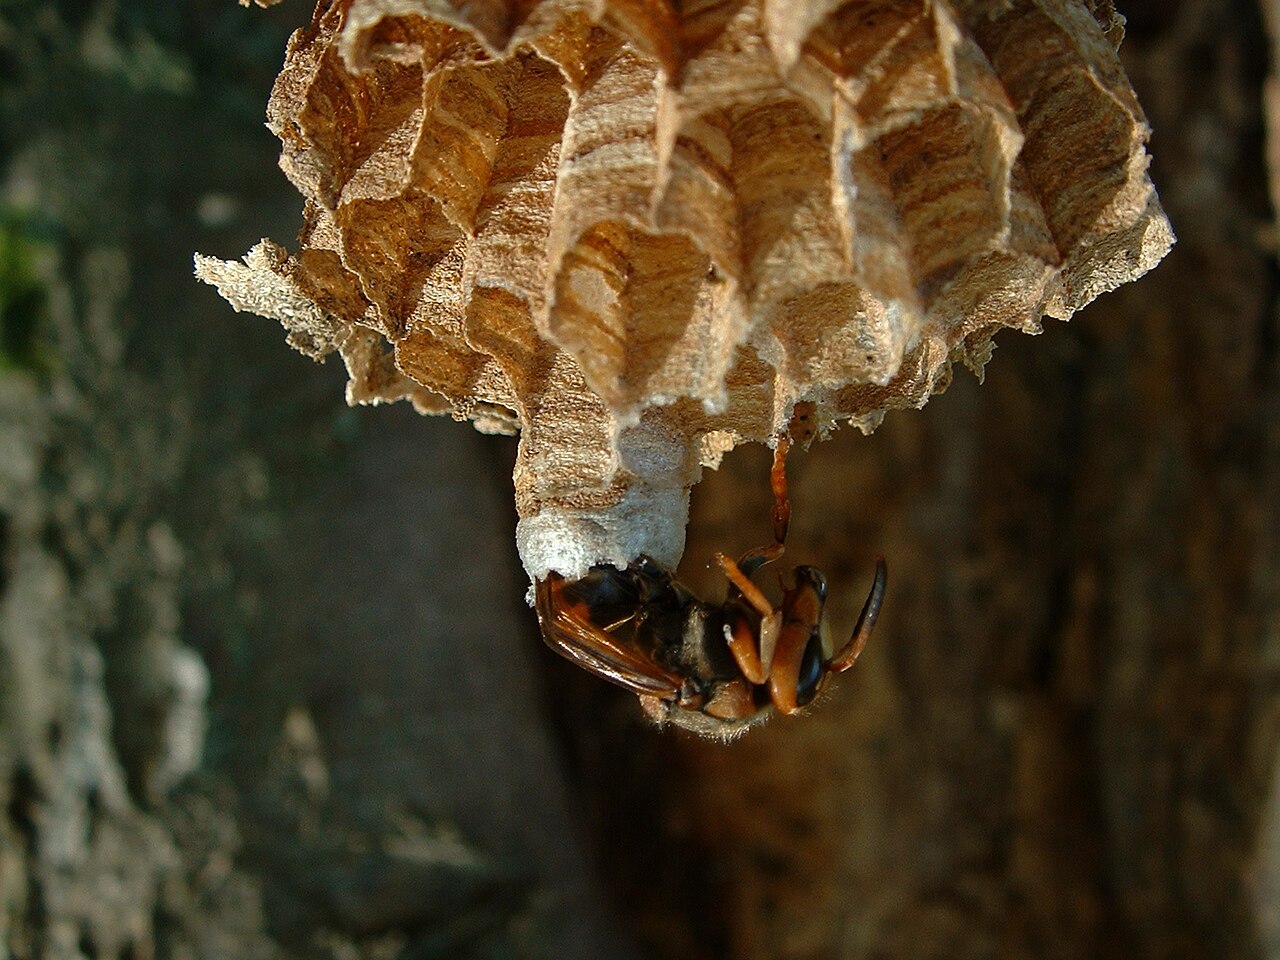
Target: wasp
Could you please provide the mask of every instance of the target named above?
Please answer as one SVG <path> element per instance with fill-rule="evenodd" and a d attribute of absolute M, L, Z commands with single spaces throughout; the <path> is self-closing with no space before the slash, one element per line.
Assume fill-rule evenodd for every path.
<path fill-rule="evenodd" d="M 720 605 L 703 601 L 662 565 L 643 554 L 623 569 L 607 564 L 594 565 L 581 579 L 569 580 L 553 572 L 536 582 L 536 607 L 546 644 L 567 659 L 638 695 L 645 712 L 660 725 L 670 723 L 711 738 L 733 739 L 777 712 L 788 715 L 801 711 L 818 697 L 832 676 L 850 669 L 865 648 L 880 612 L 887 583 L 887 570 L 883 557 L 878 557 L 872 586 L 848 641 L 831 653 L 822 614 L 828 590 L 823 575 L 812 566 L 795 566 L 789 588 L 779 575 L 784 597 L 776 609 L 751 578 L 760 568 L 782 556 L 790 514 L 784 465 L 790 441 L 785 433 L 778 438 L 771 473 L 774 542 L 734 560 L 722 554 L 714 555 L 728 582 L 726 597 Z"/>

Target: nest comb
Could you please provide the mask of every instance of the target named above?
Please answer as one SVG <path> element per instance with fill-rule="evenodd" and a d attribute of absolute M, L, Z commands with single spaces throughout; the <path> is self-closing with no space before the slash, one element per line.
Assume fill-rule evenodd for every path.
<path fill-rule="evenodd" d="M 803 402 L 823 433 L 842 420 L 871 431 L 888 408 L 917 407 L 945 387 L 957 360 L 980 372 L 1001 327 L 1038 333 L 1043 316 L 1065 319 L 1097 295 L 1144 274 L 1174 242 L 1147 174 L 1147 124 L 1115 53 L 1123 23 L 1106 0 L 322 0 L 310 24 L 293 35 L 267 113 L 283 145 L 281 166 L 307 200 L 296 254 L 265 239 L 237 263 L 197 257 L 197 273 L 237 307 L 282 321 L 291 344 L 316 359 L 337 350 L 347 365 L 352 404 L 409 399 L 422 412 L 449 413 L 486 431 L 521 433 L 515 479 L 521 555 L 531 576 L 580 574 L 594 561 L 624 565 L 643 551 L 672 566 L 682 552 L 690 486 L 738 442 L 772 440 Z"/>

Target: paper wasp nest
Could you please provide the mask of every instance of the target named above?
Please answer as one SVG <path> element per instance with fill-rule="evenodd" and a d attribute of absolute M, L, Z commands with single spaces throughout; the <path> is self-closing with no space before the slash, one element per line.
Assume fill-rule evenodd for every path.
<path fill-rule="evenodd" d="M 265 240 L 237 264 L 197 257 L 197 271 L 237 307 L 282 320 L 295 347 L 316 358 L 338 350 L 350 371 L 349 401 L 360 404 L 409 398 L 421 412 L 448 412 L 487 431 L 521 433 L 515 479 L 521 554 L 531 575 L 580 573 L 595 560 L 623 565 L 643 551 L 673 566 L 683 548 L 689 486 L 736 443 L 771 440 L 800 402 L 813 403 L 820 431 L 844 419 L 871 430 L 887 408 L 919 406 L 944 386 L 957 359 L 980 370 L 1001 327 L 1037 332 L 1043 315 L 1064 319 L 1096 296 L 1146 272 L 1174 240 L 1147 175 L 1147 125 L 1115 54 L 1121 23 L 1107 0 L 322 0 L 310 25 L 293 36 L 267 112 L 283 146 L 282 167 L 307 200 L 296 253 Z"/>

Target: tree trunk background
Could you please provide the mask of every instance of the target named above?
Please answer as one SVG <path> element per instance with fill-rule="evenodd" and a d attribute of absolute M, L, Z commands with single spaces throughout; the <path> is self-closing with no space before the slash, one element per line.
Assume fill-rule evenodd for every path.
<path fill-rule="evenodd" d="M 42 305 L 37 333 L 18 338 L 15 274 L 0 272 L 0 942 L 0 958 L 131 958 L 725 957 L 738 958 L 1280 958 L 1280 508 L 1280 303 L 1268 157 L 1280 155 L 1264 121 L 1274 0 L 1131 0 L 1122 55 L 1154 130 L 1152 174 L 1180 243 L 1155 272 L 1035 338 L 1006 333 L 981 385 L 964 372 L 923 410 L 894 413 L 869 439 L 849 430 L 790 459 L 794 513 L 786 562 L 816 564 L 828 575 L 835 624 L 852 624 L 879 552 L 889 560 L 890 592 L 872 647 L 809 718 L 776 721 L 727 747 L 649 728 L 632 698 L 561 662 L 541 647 L 512 544 L 511 443 L 400 410 L 342 410 L 338 372 L 304 365 L 267 321 L 237 316 L 188 276 L 193 249 L 235 257 L 263 234 L 285 235 L 298 207 L 259 116 L 288 31 L 310 12 L 297 0 L 263 13 L 216 1 L 116 4 L 23 2 L 0 14 L 1 222 L 9 248 L 27 250 Z M 768 451 L 736 452 L 696 489 L 684 575 L 707 592 L 720 589 L 706 559 L 769 539 Z"/>
<path fill-rule="evenodd" d="M 870 439 L 847 432 L 792 459 L 793 518 L 786 562 L 812 562 L 828 573 L 835 623 L 852 623 L 878 552 L 889 558 L 890 586 L 883 619 L 863 660 L 810 719 L 775 723 L 728 747 L 645 733 L 627 720 L 601 744 L 596 733 L 579 733 L 579 758 L 592 785 L 599 836 L 628 836 L 628 849 L 608 853 L 612 875 L 661 956 L 744 957 L 1280 957 L 1280 786 L 1275 783 L 1280 632 L 1280 373 L 1274 226 L 1267 196 L 1260 97 L 1268 56 L 1260 12 L 1245 2 L 1123 3 L 1130 24 L 1121 53 L 1153 127 L 1153 175 L 1180 242 L 1152 274 L 1033 339 L 1006 333 L 981 385 L 965 374 L 923 410 L 893 413 Z M 715 550 L 737 551 L 768 540 L 767 450 L 735 458 L 696 489 L 686 564 L 689 579 L 715 583 L 700 567 Z M 590 722 L 570 706 L 572 730 Z"/>

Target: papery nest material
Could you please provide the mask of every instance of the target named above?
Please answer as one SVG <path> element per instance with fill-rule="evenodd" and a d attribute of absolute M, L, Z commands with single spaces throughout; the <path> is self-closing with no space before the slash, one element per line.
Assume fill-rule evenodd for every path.
<path fill-rule="evenodd" d="M 1059 319 L 1157 264 L 1174 240 L 1147 175 L 1147 124 L 1115 54 L 1122 23 L 1107 0 L 948 0 L 668 2 L 661 0 L 340 0 L 320 3 L 309 26 L 295 33 L 268 107 L 269 125 L 283 142 L 282 168 L 307 199 L 297 254 L 264 240 L 239 263 L 196 257 L 197 272 L 235 306 L 281 320 L 294 347 L 316 358 L 337 350 L 348 366 L 350 403 L 410 399 L 421 412 L 447 412 L 488 432 L 521 432 L 515 480 L 521 554 L 530 576 L 578 576 L 596 561 L 623 566 L 643 552 L 674 568 L 683 548 L 689 487 L 737 443 L 775 438 L 799 402 L 813 403 L 820 434 L 845 419 L 869 432 L 891 407 L 918 407 L 946 386 L 956 360 L 980 372 L 1001 327 L 1038 333 L 1043 315 Z"/>

